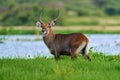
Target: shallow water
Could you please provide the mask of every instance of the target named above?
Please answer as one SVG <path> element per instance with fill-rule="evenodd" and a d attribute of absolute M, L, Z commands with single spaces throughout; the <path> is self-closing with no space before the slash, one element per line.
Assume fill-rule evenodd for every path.
<path fill-rule="evenodd" d="M 48 57 L 52 56 L 49 51 L 48 49 L 42 40 L 42 37 L 37 35 L 6 35 L 8 36 L 4 35 L 0 35 L 0 58 L 7 58 L 5 57 L 14 58 L 18 57 L 23 58 L 29 58 L 29 57 L 31 58 L 39 56 L 44 56 Z M 89 38 L 90 42 L 89 48 L 92 47 L 94 48 L 92 49 L 99 52 L 103 52 L 107 55 L 115 55 L 120 54 L 120 34 L 87 34 L 86 36 Z"/>

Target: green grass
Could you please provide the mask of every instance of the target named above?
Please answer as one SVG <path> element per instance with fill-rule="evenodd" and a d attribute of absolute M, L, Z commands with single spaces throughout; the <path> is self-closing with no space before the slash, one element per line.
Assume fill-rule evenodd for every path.
<path fill-rule="evenodd" d="M 92 30 L 54 30 L 55 33 L 60 33 L 65 34 L 77 32 L 88 34 L 120 34 L 120 33 L 119 29 L 118 31 L 108 31 L 100 30 L 102 31 Z"/>
<path fill-rule="evenodd" d="M 74 16 L 72 17 L 66 18 L 65 26 L 66 25 L 67 26 L 72 25 L 76 26 L 74 25 L 81 26 L 79 25 L 85 26 L 89 26 L 87 25 L 92 26 L 97 25 L 95 26 L 100 25 L 103 26 L 101 25 L 112 26 L 120 26 L 120 17 L 119 16 L 109 17 L 105 16 L 107 17 L 103 16 L 105 17 L 100 16 L 102 17 L 97 17 L 93 16 L 83 17 Z"/>
<path fill-rule="evenodd" d="M 59 61 L 55 61 L 54 58 L 36 57 L 38 58 L 30 59 L 22 59 L 18 58 L 14 59 L 6 58 L 8 59 L 0 59 L 0 80 L 119 80 L 120 78 L 119 73 L 120 75 L 120 55 L 114 56 L 106 56 L 102 54 L 97 54 L 97 51 L 95 54 L 91 54 L 92 61 L 88 61 L 86 60 L 81 56 L 80 56 L 75 60 L 74 61 L 69 58 L 71 57 L 62 56 L 60 60 Z"/>
<path fill-rule="evenodd" d="M 0 35 L 9 35 L 13 34 L 11 35 L 18 34 L 36 34 L 36 30 L 32 29 L 34 30 L 17 30 L 11 29 L 7 30 L 7 28 L 2 28 L 4 29 L 0 29 Z"/>
<path fill-rule="evenodd" d="M 119 28 L 120 24 L 120 18 L 119 16 L 109 17 L 105 16 L 107 17 L 101 17 L 89 16 L 87 17 L 83 16 L 85 17 L 71 16 L 67 16 L 70 18 L 65 18 L 65 24 L 64 26 L 60 26 L 64 28 L 65 27 L 73 26 L 71 27 L 75 28 L 76 26 L 83 27 L 83 28 L 84 29 L 73 30 L 75 29 L 71 30 L 66 29 L 64 30 L 65 29 L 61 30 L 54 30 L 54 32 L 59 33 L 68 33 L 79 32 L 91 34 L 98 34 L 96 33 L 103 34 L 101 33 L 106 34 L 120 34 L 120 30 L 119 29 L 117 30 L 118 29 L 114 30 L 115 29 L 111 30 L 111 29 L 109 30 L 108 26 L 111 27 L 115 28 L 117 25 Z M 35 22 L 34 25 L 33 23 L 34 27 L 22 26 L 21 29 L 17 29 L 17 28 L 18 27 L 18 28 L 21 26 L 4 26 L 0 29 L 0 35 L 7 35 L 22 34 L 40 34 L 41 30 L 40 32 L 40 29 L 36 29 Z M 87 28 L 85 31 L 84 27 L 87 27 L 85 26 L 89 26 L 89 28 L 92 28 L 88 30 Z M 108 30 L 105 29 L 107 26 Z M 97 30 L 96 30 L 93 28 L 97 28 Z M 16 29 L 14 29 L 15 27 L 16 27 Z M 56 27 L 58 26 L 57 24 Z M 58 21 L 59 23 L 59 20 Z M 29 29 L 26 29 L 27 28 Z"/>
<path fill-rule="evenodd" d="M 81 21 L 79 22 L 75 21 L 77 22 L 72 21 L 70 22 L 68 22 L 64 25 L 69 26 L 80 26 L 78 25 L 88 26 L 86 25 L 90 26 L 93 25 L 91 26 L 97 25 L 101 24 L 100 23 L 96 21 Z"/>
<path fill-rule="evenodd" d="M 99 30 L 100 31 L 94 30 L 54 30 L 55 33 L 66 33 L 64 34 L 69 33 L 79 32 L 89 34 L 120 34 L 120 31 L 119 30 L 115 31 L 111 31 Z M 16 35 L 27 34 L 39 34 L 42 32 L 39 30 L 33 30 L 35 29 L 31 30 L 19 30 L 9 29 L 11 30 L 4 29 L 0 29 L 0 35 L 14 35 L 18 34 Z"/>

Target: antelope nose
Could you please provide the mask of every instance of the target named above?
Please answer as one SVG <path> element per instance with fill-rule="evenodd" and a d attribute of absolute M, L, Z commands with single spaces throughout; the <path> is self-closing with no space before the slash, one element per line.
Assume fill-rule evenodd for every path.
<path fill-rule="evenodd" d="M 45 32 L 44 28 L 43 30 L 42 28 L 42 32 Z"/>

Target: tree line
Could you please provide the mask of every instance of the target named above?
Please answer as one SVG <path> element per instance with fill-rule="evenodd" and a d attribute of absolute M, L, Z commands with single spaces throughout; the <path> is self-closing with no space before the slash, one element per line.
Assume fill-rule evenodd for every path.
<path fill-rule="evenodd" d="M 119 16 L 120 14 L 120 4 L 119 6 L 120 0 L 0 0 L 0 25 L 14 26 L 15 25 L 35 25 L 35 20 L 36 22 L 39 18 L 40 10 L 44 7 L 45 9 L 42 18 L 43 18 L 45 22 L 47 22 L 51 20 L 57 16 L 57 8 L 60 7 L 61 16 L 58 22 L 56 23 L 59 25 L 64 25 L 65 23 L 65 19 L 66 17 L 69 18 L 69 14 L 68 14 L 71 10 L 71 12 L 75 12 L 76 14 L 72 16 Z"/>

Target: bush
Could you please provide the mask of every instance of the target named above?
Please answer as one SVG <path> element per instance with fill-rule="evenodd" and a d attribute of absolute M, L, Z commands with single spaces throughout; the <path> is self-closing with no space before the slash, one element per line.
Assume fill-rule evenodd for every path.
<path fill-rule="evenodd" d="M 114 8 L 112 7 L 107 8 L 105 9 L 105 13 L 109 15 L 116 15 L 117 14 L 117 10 Z"/>

